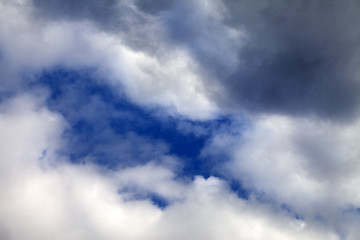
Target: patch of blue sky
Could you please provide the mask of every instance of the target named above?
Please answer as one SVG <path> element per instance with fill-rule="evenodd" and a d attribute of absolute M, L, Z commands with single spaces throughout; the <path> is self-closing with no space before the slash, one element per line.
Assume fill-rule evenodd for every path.
<path fill-rule="evenodd" d="M 183 168 L 181 174 L 188 176 L 202 175 L 206 177 L 214 174 L 214 166 L 208 158 L 200 155 L 201 151 L 214 132 L 231 124 L 232 119 L 228 116 L 224 116 L 218 119 L 207 121 L 196 121 L 159 114 L 158 109 L 141 107 L 130 102 L 125 95 L 105 84 L 94 76 L 95 69 L 70 70 L 58 67 L 42 73 L 32 87 L 44 87 L 49 89 L 50 93 L 47 103 L 49 108 L 63 115 L 71 127 L 64 133 L 64 137 L 68 143 L 66 152 L 74 163 L 83 161 L 85 157 L 90 157 L 96 163 L 111 168 L 141 164 L 149 161 L 153 161 L 165 154 L 175 156 L 182 161 Z"/>
<path fill-rule="evenodd" d="M 178 118 L 163 114 L 159 114 L 159 109 L 142 107 L 131 103 L 124 94 L 119 93 L 118 89 L 115 90 L 95 77 L 96 70 L 92 69 L 72 70 L 61 68 L 56 68 L 42 72 L 31 87 L 35 89 L 40 87 L 48 89 L 49 95 L 47 102 L 49 109 L 62 114 L 70 126 L 63 134 L 64 140 L 68 143 L 62 153 L 68 156 L 73 163 L 79 164 L 88 161 L 113 169 L 120 167 L 129 167 L 144 164 L 150 161 L 161 163 L 162 156 L 167 155 L 174 156 L 181 161 L 181 169 L 177 169 L 178 178 L 184 177 L 193 179 L 197 174 L 205 177 L 214 176 L 228 180 L 231 190 L 241 198 L 247 199 L 250 192 L 242 188 L 241 183 L 236 180 L 231 179 L 218 168 L 220 161 L 228 161 L 226 154 L 220 153 L 221 156 L 212 156 L 201 154 L 204 148 L 210 140 L 215 132 L 225 131 L 231 134 L 234 119 L 230 116 L 224 116 L 217 119 L 205 121 L 195 121 L 183 118 Z M 158 208 L 165 208 L 168 204 L 165 198 L 149 192 L 144 198 L 150 199 Z"/>
<path fill-rule="evenodd" d="M 168 202 L 166 199 L 158 195 L 154 194 L 153 194 L 149 196 L 152 203 L 154 205 L 161 209 L 163 209 L 167 207 L 169 203 Z"/>
<path fill-rule="evenodd" d="M 348 208 L 347 208 L 342 211 L 344 215 L 345 214 L 354 214 L 358 216 L 359 219 L 360 217 L 360 206 L 348 206 Z"/>
<path fill-rule="evenodd" d="M 124 187 L 126 188 L 119 189 L 118 193 L 123 195 L 125 201 L 142 200 L 147 200 L 151 202 L 154 206 L 156 206 L 161 209 L 165 209 L 170 203 L 169 200 L 162 196 L 153 192 L 143 191 L 139 191 L 130 187 Z"/>
<path fill-rule="evenodd" d="M 288 205 L 283 203 L 282 205 L 281 203 L 280 209 L 286 212 L 294 217 L 295 219 L 300 220 L 304 220 L 304 216 L 302 216 L 297 212 L 289 206 Z"/>

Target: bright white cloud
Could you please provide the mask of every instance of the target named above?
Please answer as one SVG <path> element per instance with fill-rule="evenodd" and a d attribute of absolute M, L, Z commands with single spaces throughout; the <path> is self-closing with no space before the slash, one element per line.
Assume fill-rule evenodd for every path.
<path fill-rule="evenodd" d="M 88 239 L 211 239 L 265 239 L 337 239 L 336 235 L 321 228 L 317 229 L 291 217 L 284 212 L 276 212 L 268 206 L 260 204 L 255 200 L 243 201 L 228 190 L 226 183 L 219 179 L 212 177 L 206 180 L 198 176 L 194 181 L 186 183 L 176 179 L 170 169 L 152 164 L 125 169 L 114 172 L 108 172 L 91 165 L 73 165 L 64 160 L 59 160 L 56 151 L 61 143 L 61 134 L 67 125 L 61 116 L 42 107 L 41 101 L 31 96 L 19 96 L 1 105 L 0 128 L 2 133 L 1 144 L 0 205 L 0 232 L 2 239 Z M 146 200 L 129 199 L 126 194 L 119 194 L 118 190 L 128 185 L 148 189 L 169 199 L 181 193 L 182 199 L 169 205 L 165 210 L 161 210 Z"/>
<path fill-rule="evenodd" d="M 186 50 L 173 46 L 171 51 L 167 51 L 160 55 L 134 49 L 126 45 L 122 35 L 117 35 L 99 30 L 89 21 L 43 21 L 32 14 L 34 10 L 30 3 L 23 4 L 1 1 L 0 6 L 1 15 L 0 20 L 0 46 L 2 50 L 2 83 L 2 89 L 18 88 L 22 76 L 31 74 L 60 65 L 74 69 L 85 67 L 96 67 L 100 75 L 121 92 L 125 92 L 132 100 L 139 104 L 165 107 L 172 114 L 179 114 L 198 119 L 203 119 L 214 116 L 218 110 L 217 106 L 211 100 L 205 90 L 198 65 Z M 161 23 L 152 19 L 154 35 L 161 34 Z M 169 44 L 159 38 L 156 40 L 159 46 Z"/>
<path fill-rule="evenodd" d="M 210 154 L 216 152 L 215 148 L 228 151 L 231 159 L 226 165 L 227 171 L 231 173 L 234 178 L 241 180 L 245 187 L 263 194 L 280 205 L 285 204 L 290 207 L 301 216 L 310 219 L 318 218 L 342 232 L 348 232 L 349 225 L 355 230 L 359 220 L 347 215 L 359 214 L 354 210 L 360 206 L 360 192 L 358 188 L 360 181 L 359 173 L 360 169 L 360 151 L 358 147 L 360 127 L 360 120 L 345 124 L 315 119 L 274 115 L 267 115 L 255 119 L 248 128 L 235 135 L 224 132 L 214 137 L 207 153 Z"/>

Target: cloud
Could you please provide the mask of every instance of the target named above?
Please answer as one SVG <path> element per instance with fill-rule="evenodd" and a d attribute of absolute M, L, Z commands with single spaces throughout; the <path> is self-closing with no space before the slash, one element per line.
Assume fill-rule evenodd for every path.
<path fill-rule="evenodd" d="M 245 188 L 279 205 L 284 204 L 301 217 L 307 219 L 319 219 L 346 235 L 349 224 L 354 232 L 358 221 L 349 216 L 353 214 L 358 215 L 357 210 L 360 205 L 360 195 L 357 187 L 360 182 L 358 174 L 360 170 L 360 152 L 356 144 L 360 141 L 358 134 L 360 130 L 360 122 L 356 121 L 351 124 L 341 124 L 314 118 L 296 117 L 277 115 L 263 115 L 252 122 L 252 125 L 235 135 L 224 131 L 214 137 L 204 154 L 225 154 L 229 160 L 221 170 L 227 175 L 239 180 Z"/>
<path fill-rule="evenodd" d="M 358 113 L 359 101 L 358 93 L 360 85 L 358 68 L 359 62 L 360 40 L 360 32 L 356 25 L 359 20 L 358 12 L 360 8 L 359 1 L 347 1 L 343 2 L 331 1 L 310 1 L 290 2 L 289 1 L 261 1 L 255 3 L 251 1 L 227 1 L 227 6 L 230 12 L 227 16 L 230 27 L 243 29 L 247 37 L 247 42 L 237 49 L 239 63 L 234 71 L 225 78 L 220 78 L 230 97 L 229 105 L 235 104 L 235 108 L 239 107 L 248 110 L 258 112 L 294 114 L 313 114 L 327 118 L 341 120 L 353 117 Z"/>
<path fill-rule="evenodd" d="M 21 88 L 27 88 L 29 78 L 33 78 L 44 69 L 60 66 L 76 69 L 87 67 L 93 67 L 97 69 L 97 74 L 109 84 L 118 89 L 119 93 L 125 93 L 133 102 L 146 106 L 161 106 L 167 109 L 169 113 L 175 115 L 180 114 L 196 119 L 204 119 L 215 116 L 217 112 L 217 107 L 207 95 L 203 82 L 199 81 L 198 68 L 196 63 L 186 50 L 174 47 L 172 51 L 166 51 L 166 54 L 158 55 L 139 50 L 127 44 L 126 38 L 97 28 L 95 24 L 86 20 L 82 21 L 70 18 L 65 21 L 47 21 L 34 15 L 36 10 L 30 3 L 22 4 L 3 2 L 0 6 L 2 10 L 2 23 L 8 22 L 10 18 L 17 21 L 11 21 L 11 27 L 3 24 L 0 28 L 1 34 L 1 45 L 3 49 L 2 65 L 3 69 L 2 76 L 2 89 L 7 91 Z M 154 26 L 154 36 L 156 36 L 158 22 L 151 21 Z M 157 40 L 159 45 L 164 43 Z M 129 33 L 129 37 L 134 35 Z"/>
<path fill-rule="evenodd" d="M 360 126 L 358 116 L 360 83 L 359 76 L 359 3 L 355 0 L 338 2 L 325 0 L 294 2 L 279 0 L 243 1 L 142 1 L 134 0 L 116 1 L 0 0 L 0 130 L 2 134 L 0 148 L 0 238 L 9 239 L 85 239 L 318 239 L 342 239 L 355 240 L 359 234 L 359 164 L 360 154 L 357 145 Z M 248 193 L 242 199 L 228 186 L 232 181 Z M 207 169 L 203 176 L 197 176 L 203 169 Z"/>
<path fill-rule="evenodd" d="M 188 49 L 201 65 L 203 70 L 208 75 L 202 80 L 207 82 L 206 86 L 219 83 L 221 91 L 216 92 L 214 98 L 223 108 L 234 111 L 278 113 L 299 115 L 303 114 L 320 116 L 340 120 L 351 118 L 358 113 L 359 100 L 357 92 L 360 88 L 358 65 L 359 65 L 360 33 L 356 24 L 359 20 L 358 12 L 360 8 L 358 1 L 339 2 L 335 1 L 304 1 L 300 2 L 276 1 L 265 1 L 255 2 L 246 1 L 204 1 L 192 2 L 184 1 L 173 5 L 164 16 L 168 17 L 164 22 L 174 42 Z"/>
<path fill-rule="evenodd" d="M 209 97 L 211 102 L 221 106 L 221 112 L 234 111 L 279 113 L 300 115 L 304 114 L 320 116 L 337 120 L 346 120 L 356 115 L 360 100 L 357 93 L 360 89 L 358 65 L 360 48 L 359 44 L 360 32 L 357 27 L 359 5 L 357 0 L 350 0 L 343 2 L 321 0 L 317 1 L 289 2 L 280 0 L 274 1 L 263 0 L 256 3 L 247 0 L 241 1 L 160 1 L 155 4 L 144 1 L 104 1 L 100 3 L 93 1 L 85 3 L 80 2 L 44 1 L 35 0 L 34 5 L 41 16 L 55 20 L 84 20 L 92 22 L 100 29 L 121 39 L 125 45 L 139 54 L 131 55 L 134 60 L 142 62 L 139 73 L 130 77 L 141 81 L 128 89 L 129 95 L 139 100 L 138 94 L 144 93 L 153 96 L 146 92 L 157 88 L 162 90 L 183 85 L 195 87 L 193 97 L 197 96 L 202 104 L 198 109 L 209 109 L 203 96 Z M 189 103 L 182 98 L 186 93 L 180 91 L 176 95 L 178 100 L 171 95 L 161 99 L 171 99 L 179 112 L 194 116 L 194 111 L 187 110 Z M 177 66 L 172 76 L 157 67 L 166 63 L 171 59 L 175 59 L 165 69 Z M 146 85 L 146 89 L 141 87 L 146 83 L 150 83 L 154 88 Z M 177 80 L 169 82 L 175 76 L 181 76 Z M 196 65 L 196 69 L 187 67 Z M 136 94 L 134 88 L 141 92 Z M 141 73 L 145 68 L 146 74 Z M 206 90 L 201 90 L 204 85 Z"/>
<path fill-rule="evenodd" d="M 301 220 L 294 219 L 285 212 L 275 212 L 270 206 L 258 204 L 256 200 L 247 202 L 232 194 L 222 180 L 213 177 L 206 179 L 197 176 L 194 181 L 189 182 L 177 180 L 170 169 L 150 164 L 108 172 L 95 165 L 72 165 L 57 155 L 57 150 L 61 144 L 61 134 L 67 125 L 61 116 L 42 107 L 41 100 L 27 95 L 16 97 L 1 105 L 0 128 L 3 135 L 1 147 L 1 205 L 0 210 L 1 234 L 7 239 L 46 239 L 50 238 L 75 239 L 169 239 L 198 238 L 219 239 L 225 236 L 229 239 L 247 238 L 258 239 L 269 237 L 275 239 L 337 239 L 335 234 L 325 229 L 315 229 Z M 137 189 L 148 189 L 171 200 L 178 195 L 182 197 L 178 200 L 162 211 L 148 200 L 129 199 L 127 193 L 123 194 L 117 190 L 127 186 L 137 186 Z"/>

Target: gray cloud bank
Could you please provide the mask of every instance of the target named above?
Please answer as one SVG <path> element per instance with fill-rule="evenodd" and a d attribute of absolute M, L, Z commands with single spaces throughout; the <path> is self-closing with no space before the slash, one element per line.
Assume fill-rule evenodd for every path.
<path fill-rule="evenodd" d="M 232 25 L 243 27 L 249 38 L 248 43 L 239 52 L 240 65 L 233 74 L 231 74 L 226 83 L 232 97 L 237 100 L 240 104 L 244 102 L 248 107 L 268 111 L 298 113 L 311 112 L 327 117 L 342 117 L 346 115 L 350 115 L 359 109 L 359 98 L 360 82 L 358 67 L 360 63 L 359 55 L 360 47 L 360 31 L 357 26 L 360 21 L 360 5 L 359 1 L 259 1 L 255 3 L 251 1 L 244 1 L 240 4 L 235 1 L 230 1 L 229 7 L 231 13 L 229 19 Z"/>
<path fill-rule="evenodd" d="M 85 19 L 95 22 L 101 29 L 118 34 L 124 34 L 130 46 L 139 48 L 152 54 L 161 54 L 161 48 L 166 44 L 168 49 L 179 47 L 186 48 L 201 65 L 201 77 L 206 85 L 216 86 L 223 91 L 208 91 L 220 106 L 225 109 L 296 114 L 313 114 L 323 117 L 342 119 L 353 116 L 358 112 L 360 84 L 359 73 L 360 31 L 358 27 L 360 6 L 359 0 L 336 1 L 284 1 L 280 0 L 270 1 L 184 1 L 65 1 L 54 0 L 50 1 L 34 0 L 35 6 L 42 15 L 52 19 Z M 153 32 L 155 21 L 160 30 Z"/>

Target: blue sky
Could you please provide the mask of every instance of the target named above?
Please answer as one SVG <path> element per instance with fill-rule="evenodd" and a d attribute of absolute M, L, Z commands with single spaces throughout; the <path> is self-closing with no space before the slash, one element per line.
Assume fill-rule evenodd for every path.
<path fill-rule="evenodd" d="M 336 1 L 328 0 L 306 1 L 262 0 L 258 1 L 172 0 L 91 0 L 87 1 L 53 0 L 0 0 L 0 239 L 8 240 L 37 239 L 124 239 L 128 240 L 159 239 L 265 239 L 288 240 L 336 239 L 357 240 L 359 235 L 360 213 L 360 149 L 360 94 L 360 31 L 358 27 L 360 5 L 357 0 Z"/>
<path fill-rule="evenodd" d="M 145 108 L 131 103 L 124 95 L 114 92 L 111 87 L 96 81 L 102 81 L 91 75 L 95 71 L 91 69 L 81 69 L 77 71 L 59 68 L 44 71 L 33 83 L 31 88 L 46 88 L 49 92 L 46 104 L 51 111 L 60 112 L 71 126 L 64 134 L 68 144 L 63 151 L 68 151 L 73 162 L 80 162 L 86 155 L 94 155 L 94 160 L 100 164 L 110 168 L 123 167 L 141 162 L 145 163 L 150 160 L 148 155 L 141 157 L 142 153 L 136 149 L 138 142 L 131 142 L 128 149 L 120 149 L 118 153 L 115 146 L 127 135 L 139 136 L 139 140 L 149 140 L 160 147 L 167 154 L 182 158 L 183 170 L 181 174 L 192 176 L 200 174 L 206 176 L 217 173 L 207 164 L 203 162 L 208 159 L 201 156 L 201 151 L 210 139 L 213 132 L 231 126 L 231 116 L 224 116 L 204 121 L 168 116 L 158 108 Z M 112 147 L 115 151 L 97 150 L 98 147 L 105 145 Z M 131 160 L 138 157 L 136 163 Z M 130 155 L 130 160 L 124 159 Z"/>

